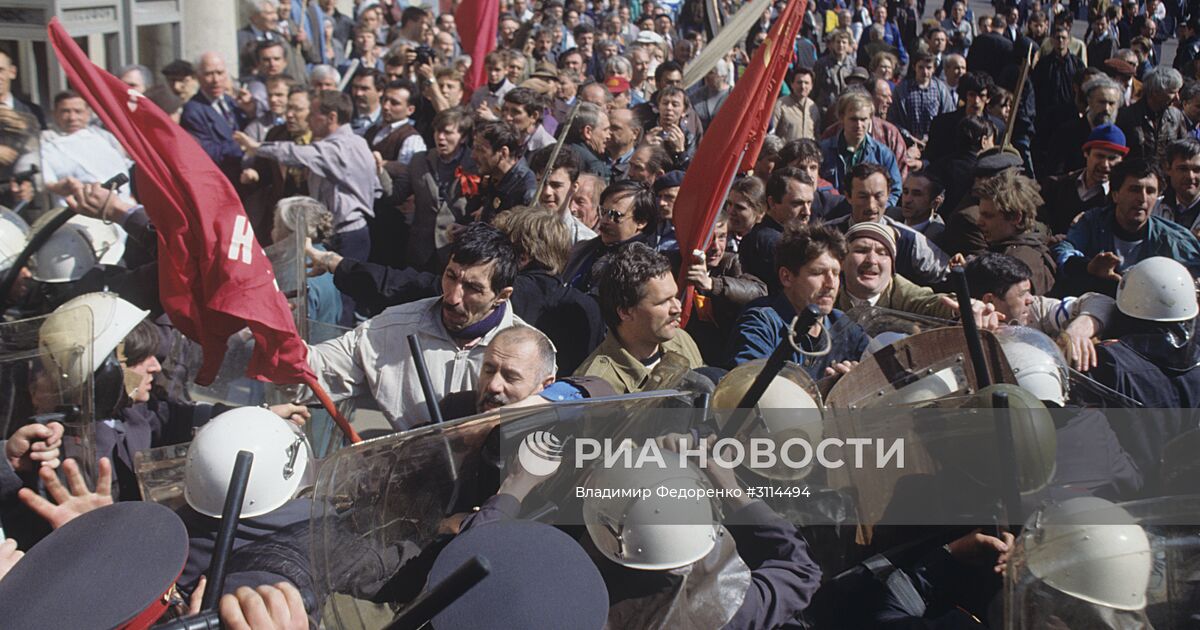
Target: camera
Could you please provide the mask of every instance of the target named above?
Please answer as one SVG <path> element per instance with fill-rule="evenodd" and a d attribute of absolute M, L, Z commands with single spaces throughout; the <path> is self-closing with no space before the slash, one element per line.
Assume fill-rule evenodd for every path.
<path fill-rule="evenodd" d="M 432 64 L 435 57 L 435 53 L 433 49 L 428 46 L 423 45 L 417 47 L 415 51 L 415 65 L 423 65 Z"/>

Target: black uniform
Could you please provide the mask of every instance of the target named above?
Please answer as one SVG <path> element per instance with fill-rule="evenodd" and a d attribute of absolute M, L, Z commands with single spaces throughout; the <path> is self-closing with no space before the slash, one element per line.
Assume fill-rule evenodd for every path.
<path fill-rule="evenodd" d="M 1141 403 L 1147 408 L 1129 421 L 1109 421 L 1124 449 L 1129 452 L 1146 480 L 1147 491 L 1152 493 L 1157 482 L 1159 464 L 1165 444 L 1174 437 L 1196 426 L 1194 411 L 1200 404 L 1200 351 L 1193 343 L 1178 347 L 1171 345 L 1172 338 L 1181 339 L 1183 335 L 1168 333 L 1173 328 L 1180 332 L 1186 327 L 1182 324 L 1155 324 L 1151 322 L 1138 322 L 1140 330 L 1097 346 L 1098 364 L 1092 375 L 1097 381 Z M 1191 330 L 1192 322 L 1187 322 L 1186 329 Z"/>

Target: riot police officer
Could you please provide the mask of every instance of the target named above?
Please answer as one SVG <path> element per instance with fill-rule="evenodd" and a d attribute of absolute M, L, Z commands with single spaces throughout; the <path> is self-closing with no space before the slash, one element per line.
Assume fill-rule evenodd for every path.
<path fill-rule="evenodd" d="M 1167 257 L 1152 257 L 1137 263 L 1125 273 L 1118 287 L 1117 306 L 1120 316 L 1114 327 L 1115 339 L 1104 342 L 1097 348 L 1098 364 L 1092 375 L 1099 382 L 1155 411 L 1127 421 L 1110 416 L 1110 422 L 1122 445 L 1132 456 L 1150 485 L 1156 476 L 1165 442 L 1196 424 L 1186 418 L 1200 403 L 1200 348 L 1196 344 L 1195 325 L 1198 309 L 1194 279 L 1182 264 Z"/>

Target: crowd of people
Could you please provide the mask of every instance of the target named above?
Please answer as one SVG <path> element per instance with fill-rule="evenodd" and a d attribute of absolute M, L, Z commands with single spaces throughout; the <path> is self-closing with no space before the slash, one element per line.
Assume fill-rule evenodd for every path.
<path fill-rule="evenodd" d="M 716 388 L 727 372 L 791 345 L 798 378 L 826 392 L 893 338 L 876 335 L 867 319 L 880 312 L 953 327 L 966 318 L 989 335 L 1017 329 L 1047 340 L 1033 354 L 1005 346 L 1016 383 L 1051 409 L 1071 406 L 1070 382 L 1082 382 L 1147 410 L 1200 408 L 1200 351 L 1195 338 L 1200 247 L 1200 8 L 1193 3 L 999 0 L 987 12 L 958 0 L 927 6 L 923 0 L 809 0 L 794 43 L 766 41 L 786 2 L 772 2 L 733 48 L 706 60 L 715 22 L 728 22 L 743 4 L 692 0 L 501 0 L 494 50 L 476 59 L 465 49 L 454 13 L 388 0 L 302 0 L 250 0 L 234 60 L 212 52 L 166 64 L 157 75 L 141 64 L 111 70 L 188 132 L 237 191 L 258 244 L 305 260 L 304 318 L 336 333 L 308 339 L 308 364 L 329 395 L 381 413 L 392 433 L 504 408 L 562 404 L 660 390 L 669 367 Z M 305 528 L 311 508 L 299 478 L 327 453 L 312 437 L 337 431 L 307 389 L 264 410 L 192 401 L 196 346 L 175 331 L 160 299 L 157 231 L 128 176 L 136 166 L 75 89 L 62 90 L 43 110 L 17 93 L 17 65 L 0 52 L 0 162 L 9 182 L 0 223 L 0 269 L 6 322 L 37 318 L 41 368 L 5 372 L 6 458 L 0 462 L 0 516 L 9 539 L 0 548 L 0 587 L 30 597 L 40 574 L 16 561 L 51 530 L 145 497 L 136 453 L 191 441 L 185 483 L 186 567 L 162 590 L 197 611 L 235 452 L 254 443 L 261 461 L 291 452 L 281 477 L 255 478 L 220 612 L 228 627 L 299 627 L 321 623 Z M 610 623 L 750 627 L 963 627 L 986 622 L 1014 543 L 1013 533 L 978 530 L 949 541 L 942 553 L 898 567 L 904 589 L 885 575 L 851 593 L 862 608 L 825 618 L 829 576 L 808 530 L 747 499 L 724 507 L 760 525 L 731 530 L 749 575 L 734 599 L 692 616 L 641 614 L 634 605 L 668 607 L 661 599 L 617 598 L 619 575 L 599 566 L 611 596 L 600 608 Z M 742 164 L 712 225 L 707 250 L 683 251 L 675 229 L 705 213 L 675 204 L 700 144 L 730 100 L 758 47 L 791 57 L 757 160 Z M 1087 496 L 1118 502 L 1172 495 L 1165 458 L 1200 425 L 1186 413 L 1139 423 L 1070 424 L 1090 452 L 1058 453 L 1059 476 L 1079 474 Z M 1064 586 L 1050 575 L 1046 617 L 1071 628 L 1149 623 L 1145 597 L 1128 602 L 1094 584 Z M 516 518 L 533 483 L 516 466 L 497 492 L 452 530 L 461 537 Z M 65 454 L 63 404 L 71 397 L 94 415 L 94 461 L 80 462 Z M 591 625 L 584 594 L 564 592 L 553 613 Z M 653 565 L 603 550 L 611 566 L 662 571 L 689 567 L 697 558 Z M 576 585 L 593 571 L 564 560 L 560 584 Z M 717 469 L 701 481 L 718 488 L 738 487 L 732 471 Z M 51 233 L 34 238 L 59 206 L 75 215 Z M 513 531 L 485 544 L 508 548 L 535 534 Z M 800 393 L 771 402 L 796 409 L 820 404 Z M 789 328 L 812 304 L 821 314 L 809 330 Z M 954 294 L 960 268 L 968 281 L 971 311 Z M 317 449 L 296 463 L 297 439 Z M 703 431 L 694 430 L 692 447 L 712 448 Z M 1090 602 L 1086 613 L 1053 602 Z M 91 334 L 75 314 L 87 308 Z M 1118 571 L 1099 561 L 1089 573 Z M 420 338 L 419 356 L 404 338 Z"/>

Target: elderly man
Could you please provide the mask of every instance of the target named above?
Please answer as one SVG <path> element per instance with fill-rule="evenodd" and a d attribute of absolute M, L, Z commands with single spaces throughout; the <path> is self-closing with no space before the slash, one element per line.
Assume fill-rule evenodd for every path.
<path fill-rule="evenodd" d="M 783 290 L 751 303 L 735 324 L 729 347 L 729 365 L 737 365 L 756 359 L 767 358 L 784 339 L 788 324 L 798 312 L 815 304 L 825 317 L 808 331 L 796 331 L 796 342 L 807 352 L 819 352 L 830 344 L 828 353 L 816 357 L 793 352 L 789 359 L 802 366 L 814 380 L 849 371 L 866 349 L 869 339 L 859 326 L 847 321 L 843 312 L 834 307 L 840 286 L 841 262 L 846 256 L 846 240 L 836 229 L 822 225 L 800 225 L 790 230 L 779 243 L 775 258 L 778 280 Z M 836 328 L 842 330 L 837 336 L 829 337 Z"/>
<path fill-rule="evenodd" d="M 1084 82 L 1082 90 L 1087 106 L 1083 115 L 1061 126 L 1052 133 L 1050 143 L 1045 152 L 1046 160 L 1044 165 L 1038 165 L 1041 170 L 1050 174 L 1058 174 L 1080 170 L 1085 166 L 1085 155 L 1079 151 L 1079 147 L 1087 142 L 1092 130 L 1102 125 L 1116 123 L 1118 111 L 1122 104 L 1122 87 L 1112 80 L 1102 75 Z"/>
<path fill-rule="evenodd" d="M 609 118 L 603 109 L 591 103 L 584 103 L 579 106 L 578 112 L 567 134 L 566 144 L 580 159 L 582 171 L 596 175 L 606 180 L 611 177 L 611 168 L 602 156 L 605 154 L 609 137 Z"/>
<path fill-rule="evenodd" d="M 1176 141 L 1168 146 L 1166 164 L 1169 185 L 1166 192 L 1154 210 L 1155 215 L 1173 221 L 1195 234 L 1200 233 L 1200 141 L 1190 137 Z"/>
<path fill-rule="evenodd" d="M 236 182 L 240 174 L 243 152 L 234 138 L 234 132 L 244 128 L 252 118 L 257 106 L 249 92 L 241 92 L 237 101 L 226 93 L 229 77 L 225 62 L 217 52 L 203 53 L 196 67 L 200 86 L 198 91 L 184 106 L 180 125 L 191 134 L 231 181 Z"/>
<path fill-rule="evenodd" d="M 836 307 L 843 311 L 862 306 L 875 306 L 929 316 L 951 319 L 958 314 L 951 299 L 928 288 L 918 286 L 895 273 L 896 251 L 895 231 L 883 224 L 867 222 L 854 225 L 846 233 L 847 253 L 842 262 L 842 286 L 837 296 Z"/>
<path fill-rule="evenodd" d="M 1124 132 L 1130 148 L 1129 158 L 1142 158 L 1161 164 L 1168 144 L 1189 134 L 1184 114 L 1174 104 L 1183 85 L 1183 79 L 1179 72 L 1172 68 L 1160 66 L 1147 73 L 1143 80 L 1143 97 L 1135 103 L 1121 110 L 1117 118 L 1117 124 Z"/>
<path fill-rule="evenodd" d="M 690 368 L 699 368 L 704 364 L 699 350 L 688 334 L 679 327 L 681 304 L 677 296 L 678 290 L 668 259 L 643 243 L 631 243 L 616 250 L 607 260 L 599 279 L 599 299 L 602 317 L 609 331 L 608 336 L 575 373 L 580 376 L 597 376 L 608 382 L 618 394 L 641 391 L 647 384 L 654 367 L 668 355 L 676 355 Z"/>
<path fill-rule="evenodd" d="M 389 308 L 341 337 L 311 347 L 307 361 L 325 389 L 337 400 L 370 392 L 389 421 L 396 429 L 407 429 L 431 420 L 417 374 L 416 365 L 404 338 L 415 333 L 421 340 L 424 359 L 438 399 L 455 392 L 475 389 L 486 349 L 500 330 L 525 323 L 513 313 L 509 300 L 517 270 L 517 257 L 507 238 L 494 227 L 475 223 L 456 240 L 448 264 L 441 277 L 441 296 L 422 299 Z"/>

